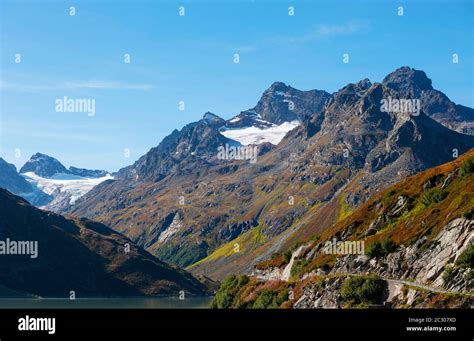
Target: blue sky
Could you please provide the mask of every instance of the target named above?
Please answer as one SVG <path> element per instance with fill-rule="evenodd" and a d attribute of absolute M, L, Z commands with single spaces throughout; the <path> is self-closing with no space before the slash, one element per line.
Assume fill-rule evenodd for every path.
<path fill-rule="evenodd" d="M 368 77 L 372 82 L 381 81 L 386 74 L 403 65 L 424 70 L 433 81 L 433 85 L 457 103 L 473 107 L 473 0 L 407 1 L 188 1 L 46 1 L 2 0 L 0 6 L 1 43 L 0 78 L 0 156 L 19 167 L 34 153 L 39 151 L 55 157 L 67 166 L 107 169 L 113 171 L 132 163 L 172 131 L 200 118 L 207 110 L 227 119 L 255 105 L 264 90 L 274 81 L 282 81 L 301 90 L 318 89 L 334 92 L 347 84 Z M 96 99 L 96 116 L 90 117 L 85 113 L 59 113 L 55 111 L 55 100 L 62 97 Z M 452 64 L 452 53 L 459 53 L 459 64 Z M 185 6 L 185 17 L 178 16 L 178 6 Z M 124 64 L 123 55 L 130 53 L 132 63 Z M 349 53 L 350 60 L 347 65 L 342 62 L 343 53 Z M 69 6 L 76 6 L 76 16 L 69 16 Z M 404 6 L 404 16 L 397 16 L 397 6 Z M 178 111 L 178 101 L 185 101 L 185 111 Z M 240 64 L 235 64 L 233 60 L 234 53 L 240 53 Z M 288 6 L 294 6 L 295 16 L 288 16 Z M 15 63 L 16 53 L 21 53 L 21 63 Z M 130 158 L 124 157 L 124 148 L 130 149 Z M 15 157 L 15 149 L 21 150 L 21 157 Z"/>

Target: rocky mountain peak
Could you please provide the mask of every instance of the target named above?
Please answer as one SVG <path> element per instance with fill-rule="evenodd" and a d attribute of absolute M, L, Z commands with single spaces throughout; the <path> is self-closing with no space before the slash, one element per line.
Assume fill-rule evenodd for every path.
<path fill-rule="evenodd" d="M 403 98 L 416 99 L 420 100 L 421 106 L 421 110 L 426 114 L 440 123 L 449 128 L 465 134 L 474 135 L 474 113 L 473 109 L 459 105 L 453 102 L 443 93 L 433 88 L 431 80 L 426 76 L 425 72 L 407 67 L 401 67 L 385 77 L 382 83 L 385 87 L 393 91 L 397 98 Z"/>
<path fill-rule="evenodd" d="M 269 88 L 264 92 L 267 93 L 273 93 L 279 91 L 285 92 L 286 91 L 289 89 L 293 89 L 291 87 L 287 85 L 283 82 L 275 81 L 277 82 L 273 82 Z"/>
<path fill-rule="evenodd" d="M 84 177 L 102 177 L 108 174 L 109 172 L 102 170 L 92 170 L 81 168 L 74 167 L 72 166 L 68 169 L 59 161 L 53 157 L 38 152 L 31 156 L 31 157 L 20 170 L 19 173 L 23 174 L 28 172 L 32 172 L 41 177 L 49 177 L 53 176 L 57 174 L 69 174 Z"/>
<path fill-rule="evenodd" d="M 330 94 L 324 91 L 316 90 L 303 91 L 295 89 L 281 82 L 274 82 L 263 94 L 257 104 L 252 110 L 258 114 L 263 120 L 279 125 L 285 122 L 298 121 L 302 121 L 314 113 L 322 110 L 326 101 L 331 98 Z"/>
<path fill-rule="evenodd" d="M 203 118 L 202 120 L 209 124 L 214 125 L 225 124 L 225 120 L 220 117 L 217 115 L 210 112 L 206 112 L 203 116 Z"/>
<path fill-rule="evenodd" d="M 378 83 L 372 84 L 369 79 L 364 79 L 356 83 L 350 83 L 335 93 L 333 94 L 333 98 L 329 104 L 333 104 L 333 109 L 337 108 L 341 109 L 349 106 L 353 106 L 361 97 L 365 96 L 370 98 L 375 94 L 381 91 L 381 85 Z M 367 98 L 365 101 L 367 102 Z"/>
<path fill-rule="evenodd" d="M 358 91 L 365 91 L 369 89 L 372 85 L 371 81 L 367 78 L 366 78 L 354 84 L 355 89 Z"/>
<path fill-rule="evenodd" d="M 394 90 L 401 92 L 401 95 L 405 96 L 410 95 L 415 96 L 419 96 L 421 91 L 426 90 L 433 90 L 432 83 L 431 79 L 429 79 L 424 71 L 418 70 L 405 66 L 394 71 L 385 77 L 382 84 Z"/>
<path fill-rule="evenodd" d="M 56 159 L 52 157 L 45 154 L 40 153 L 36 153 L 30 158 L 20 170 L 20 173 L 34 172 L 37 175 L 44 177 L 49 177 L 59 173 L 68 173 L 68 170 Z"/>

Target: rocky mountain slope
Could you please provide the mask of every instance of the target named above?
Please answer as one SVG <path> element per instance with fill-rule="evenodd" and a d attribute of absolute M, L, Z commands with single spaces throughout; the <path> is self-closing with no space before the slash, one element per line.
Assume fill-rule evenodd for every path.
<path fill-rule="evenodd" d="M 202 120 L 186 125 L 181 131 L 175 130 L 162 141 L 157 147 L 153 148 L 132 165 L 119 170 L 117 177 L 121 179 L 130 179 L 134 181 L 148 181 L 157 182 L 172 174 L 177 176 L 197 173 L 201 170 L 207 168 L 211 161 L 215 160 L 217 156 L 216 150 L 217 146 L 228 144 L 237 144 L 219 133 L 220 121 L 213 121 L 205 118 L 210 115 L 207 112 Z"/>
<path fill-rule="evenodd" d="M 52 200 L 51 196 L 43 192 L 26 180 L 24 176 L 20 175 L 17 171 L 16 167 L 12 164 L 8 163 L 0 157 L 0 188 L 4 188 L 17 195 L 21 196 L 27 200 L 34 205 L 39 206 L 45 205 Z"/>
<path fill-rule="evenodd" d="M 449 163 L 424 171 L 397 184 L 376 195 L 358 209 L 330 228 L 285 252 L 280 253 L 257 265 L 252 278 L 240 278 L 230 277 L 221 288 L 214 303 L 216 307 L 249 307 L 265 300 L 267 307 L 320 308 L 337 308 L 388 304 L 394 307 L 470 307 L 474 300 L 474 148 L 461 157 Z M 362 250 L 356 247 L 357 243 L 362 243 Z"/>
<path fill-rule="evenodd" d="M 326 229 L 352 209 L 362 203 L 373 193 L 409 175 L 452 159 L 454 149 L 462 152 L 473 146 L 472 137 L 458 134 L 444 127 L 425 115 L 409 116 L 379 112 L 380 98 L 392 95 L 392 91 L 379 84 L 369 85 L 362 98 L 353 95 L 368 85 L 359 83 L 346 87 L 336 94 L 334 103 L 330 104 L 325 111 L 325 116 L 320 126 L 315 125 L 311 121 L 292 131 L 271 154 L 279 156 L 282 161 L 286 159 L 290 172 L 276 178 L 274 182 L 283 187 L 285 179 L 289 185 L 279 200 L 280 205 L 275 205 L 266 212 L 262 231 L 268 242 L 246 246 L 243 253 L 224 252 L 233 248 L 228 245 L 200 263 L 193 266 L 192 271 L 207 273 L 222 279 L 228 272 L 247 273 L 255 262 L 286 246 Z M 311 192 L 301 192 L 302 184 L 314 186 Z M 289 196 L 301 202 L 296 205 L 288 201 Z M 245 241 L 236 240 L 230 243 L 249 244 Z M 228 257 L 215 256 L 226 253 Z M 316 132 L 312 137 L 307 131 Z M 271 217 L 280 216 L 278 220 Z"/>
<path fill-rule="evenodd" d="M 406 95 L 406 89 L 427 89 L 431 81 L 422 73 L 402 67 L 389 75 L 384 82 L 372 84 L 368 79 L 348 85 L 332 95 L 319 91 L 299 92 L 281 83 L 275 83 L 265 92 L 256 107 L 227 121 L 207 112 L 203 119 L 172 133 L 134 164 L 119 171 L 116 180 L 103 182 L 77 201 L 67 212 L 101 221 L 124 234 L 163 260 L 187 267 L 195 273 L 208 275 L 215 279 L 222 279 L 231 273 L 250 273 L 255 264 L 299 241 L 320 233 L 342 219 L 376 192 L 410 175 L 451 160 L 474 146 L 474 137 L 453 131 L 430 117 L 432 113 L 421 110 L 416 114 L 402 110 L 383 110 L 382 101 L 392 98 L 399 99 Z M 258 120 L 267 127 L 297 118 L 298 124 L 276 145 L 265 143 L 256 145 L 257 161 L 218 159 L 217 148 L 225 145 L 241 147 L 240 143 L 223 135 L 233 122 Z M 289 97 L 296 112 L 288 117 Z M 239 129 L 249 126 L 242 123 Z M 426 111 L 433 107 L 426 104 Z"/>
<path fill-rule="evenodd" d="M 179 290 L 189 294 L 200 295 L 207 293 L 206 287 L 188 273 L 174 268 L 160 261 L 134 244 L 128 239 L 102 224 L 85 219 L 69 219 L 53 213 L 45 212 L 35 208 L 22 199 L 0 188 L 0 287 L 25 295 L 69 298 L 71 290 L 75 292 L 76 297 L 100 297 L 158 295 L 179 295 Z M 37 255 L 33 258 L 27 254 L 14 254 L 11 243 L 26 242 L 37 242 Z"/>
<path fill-rule="evenodd" d="M 19 175 L 14 165 L 6 162 L 3 158 L 0 158 L 0 187 L 7 189 L 12 192 L 17 193 L 29 193 L 33 191 L 31 184 L 26 181 L 23 177 Z"/>

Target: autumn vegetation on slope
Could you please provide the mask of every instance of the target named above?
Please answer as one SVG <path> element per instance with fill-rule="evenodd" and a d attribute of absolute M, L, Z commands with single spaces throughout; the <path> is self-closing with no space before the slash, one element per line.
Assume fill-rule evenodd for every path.
<path fill-rule="evenodd" d="M 227 309 L 228 308 L 248 308 L 255 309 L 278 308 L 289 299 L 290 291 L 288 283 L 274 281 L 272 282 L 262 283 L 245 275 L 236 276 L 232 274 L 224 281 L 215 296 L 211 304 L 211 308 Z"/>
<path fill-rule="evenodd" d="M 445 225 L 457 218 L 472 219 L 474 210 L 474 148 L 453 161 L 417 174 L 389 188 L 372 198 L 364 205 L 319 235 L 311 237 L 313 241 L 301 241 L 287 251 L 276 254 L 270 259 L 257 265 L 257 269 L 280 267 L 287 264 L 293 250 L 302 243 L 309 243 L 306 252 L 313 249 L 319 244 L 344 234 L 350 240 L 364 240 L 368 246 L 365 254 L 371 258 L 383 257 L 396 250 L 399 245 L 407 246 L 426 236 L 426 243 L 434 239 Z M 266 307 L 290 307 L 301 294 L 302 288 L 310 282 L 316 281 L 320 276 L 302 280 L 297 280 L 303 275 L 317 269 L 329 270 L 337 256 L 320 253 L 310 261 L 301 262 L 305 254 L 295 261 L 295 269 L 292 269 L 292 281 L 288 282 L 272 281 L 260 282 L 254 278 L 248 278 L 239 282 L 236 278 L 226 280 L 216 296 L 213 306 L 217 308 L 239 308 L 252 307 L 261 293 L 266 297 L 271 295 L 266 291 L 266 286 L 273 288 L 272 297 L 277 297 L 282 290 L 290 290 L 293 297 L 285 302 L 265 299 Z M 348 306 L 366 306 L 376 302 L 381 289 L 379 278 L 370 278 L 368 290 L 361 292 L 367 281 L 358 276 L 346 281 L 340 293 Z M 470 246 L 458 258 L 454 266 L 473 269 L 474 263 L 474 246 Z M 380 216 L 384 217 L 378 229 L 370 233 L 371 225 Z M 385 213 L 393 211 L 396 207 L 403 207 L 394 215 L 390 216 Z M 429 295 L 434 300 L 438 300 L 441 294 Z M 239 283 L 235 288 L 235 283 Z"/>
<path fill-rule="evenodd" d="M 374 197 L 347 217 L 319 235 L 306 250 L 310 250 L 320 243 L 337 238 L 344 234 L 348 236 L 347 240 L 364 240 L 366 247 L 366 254 L 370 257 L 382 257 L 396 250 L 398 245 L 410 245 L 423 236 L 427 236 L 427 242 L 431 241 L 450 221 L 461 217 L 472 219 L 474 208 L 474 148 L 452 162 L 427 170 L 411 177 L 387 189 Z M 333 255 L 320 254 L 303 268 L 299 273 L 307 273 L 320 267 L 324 264 L 331 264 L 336 257 Z M 394 210 L 402 199 L 406 203 L 403 209 L 391 216 L 386 213 Z M 378 230 L 368 233 L 374 221 L 382 216 Z M 272 262 L 266 261 L 257 265 L 260 269 L 272 266 Z"/>

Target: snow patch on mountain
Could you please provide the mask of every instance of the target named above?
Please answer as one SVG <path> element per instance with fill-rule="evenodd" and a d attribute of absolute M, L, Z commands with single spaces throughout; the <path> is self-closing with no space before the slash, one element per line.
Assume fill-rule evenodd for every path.
<path fill-rule="evenodd" d="M 297 121 L 292 121 L 290 122 L 285 122 L 280 125 L 273 125 L 270 127 L 261 129 L 253 126 L 233 129 L 231 128 L 220 132 L 222 135 L 230 139 L 237 141 L 243 145 L 258 144 L 269 142 L 274 145 L 277 145 L 289 131 L 297 127 L 301 123 Z"/>
<path fill-rule="evenodd" d="M 110 174 L 108 174 L 102 177 L 94 178 L 88 178 L 70 174 L 63 173 L 59 173 L 49 177 L 42 177 L 32 172 L 27 172 L 21 175 L 41 192 L 46 194 L 56 199 L 56 198 L 60 197 L 63 202 L 73 206 L 76 200 L 88 192 L 95 186 L 106 180 L 114 179 Z M 46 204 L 42 207 L 49 207 L 51 203 Z"/>

